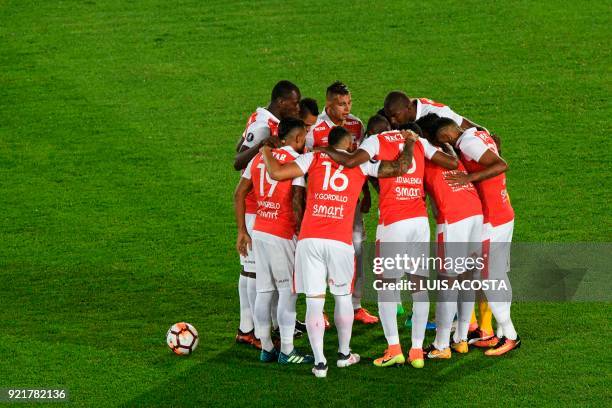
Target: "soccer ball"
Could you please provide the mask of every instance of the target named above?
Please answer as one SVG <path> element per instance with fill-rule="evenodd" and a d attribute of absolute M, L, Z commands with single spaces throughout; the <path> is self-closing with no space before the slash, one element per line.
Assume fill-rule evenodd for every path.
<path fill-rule="evenodd" d="M 167 332 L 166 338 L 169 348 L 178 355 L 187 355 L 192 353 L 197 347 L 199 340 L 198 333 L 194 326 L 189 323 L 181 322 L 173 325 Z"/>

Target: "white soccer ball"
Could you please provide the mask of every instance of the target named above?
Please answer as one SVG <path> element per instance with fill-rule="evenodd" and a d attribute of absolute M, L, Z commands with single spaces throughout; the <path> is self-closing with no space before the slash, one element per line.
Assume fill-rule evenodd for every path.
<path fill-rule="evenodd" d="M 181 322 L 173 325 L 167 332 L 166 338 L 169 348 L 178 355 L 189 355 L 196 349 L 199 341 L 198 333 L 195 327 L 188 323 Z"/>

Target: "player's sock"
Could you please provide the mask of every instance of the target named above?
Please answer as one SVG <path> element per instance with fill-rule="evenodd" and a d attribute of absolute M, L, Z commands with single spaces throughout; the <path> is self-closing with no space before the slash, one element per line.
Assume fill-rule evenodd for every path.
<path fill-rule="evenodd" d="M 379 301 L 378 305 L 380 321 L 381 321 L 386 340 L 389 345 L 399 344 L 399 338 L 397 322 L 397 303 L 388 301 Z"/>
<path fill-rule="evenodd" d="M 239 328 L 242 333 L 247 333 L 254 329 L 253 314 L 249 302 L 247 290 L 247 283 L 248 279 L 246 276 L 240 275 L 238 285 L 239 298 L 240 310 L 240 321 Z"/>
<path fill-rule="evenodd" d="M 427 291 L 420 291 L 412 294 L 413 305 L 412 326 L 412 342 L 411 349 L 422 349 L 423 342 L 424 340 L 429 311 L 429 300 Z"/>
<path fill-rule="evenodd" d="M 279 295 L 278 291 L 274 291 L 273 294 L 271 306 L 271 314 L 272 328 L 274 329 L 279 328 L 278 313 Z"/>
<path fill-rule="evenodd" d="M 454 342 L 457 343 L 463 340 L 467 340 L 467 337 L 472 317 L 475 319 L 474 310 L 474 296 L 473 292 L 467 291 L 460 291 L 458 298 L 457 324 L 457 328 L 454 334 Z"/>
<path fill-rule="evenodd" d="M 255 303 L 257 295 L 256 288 L 256 279 L 254 278 L 247 277 L 247 293 L 249 305 L 253 315 L 253 320 L 255 324 Z"/>
<path fill-rule="evenodd" d="M 306 298 L 306 303 L 307 307 L 306 314 L 306 325 L 309 339 L 315 360 L 315 365 L 321 364 L 328 364 L 324 356 L 323 347 L 323 342 L 325 327 L 323 312 L 325 302 L 325 298 Z"/>
<path fill-rule="evenodd" d="M 291 353 L 294 347 L 293 342 L 296 317 L 296 305 L 297 295 L 291 293 L 291 288 L 285 288 L 283 289 L 279 289 L 278 294 L 278 319 L 281 341 L 281 352 L 287 355 Z"/>
<path fill-rule="evenodd" d="M 436 306 L 435 318 L 436 322 L 436 335 L 433 344 L 436 349 L 441 350 L 447 349 L 449 347 L 451 327 L 452 325 L 453 319 L 457 311 L 456 290 L 454 295 L 449 293 L 445 297 L 444 301 L 440 301 L 440 296 Z"/>
<path fill-rule="evenodd" d="M 517 333 L 514 326 L 510 316 L 511 304 L 510 302 L 489 302 L 489 305 L 496 320 L 498 324 L 501 328 L 505 337 L 511 340 L 516 340 L 517 336 Z"/>
<path fill-rule="evenodd" d="M 338 352 L 344 355 L 350 354 L 350 343 L 352 332 L 352 328 L 354 317 L 354 313 L 350 295 L 345 295 L 343 296 L 335 296 L 335 302 L 334 321 L 337 328 L 339 345 Z"/>
<path fill-rule="evenodd" d="M 480 330 L 481 330 L 487 333 L 493 333 L 492 322 L 492 312 L 487 301 L 483 299 L 478 303 L 479 313 L 479 319 L 478 323 Z"/>
<path fill-rule="evenodd" d="M 255 319 L 255 335 L 261 342 L 262 350 L 271 351 L 275 348 L 271 337 L 271 327 L 270 310 L 273 292 L 259 292 L 255 301 L 254 315 Z"/>

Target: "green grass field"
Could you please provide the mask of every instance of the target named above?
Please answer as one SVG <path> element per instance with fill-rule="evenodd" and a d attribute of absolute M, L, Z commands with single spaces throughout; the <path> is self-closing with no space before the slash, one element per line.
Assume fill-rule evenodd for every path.
<path fill-rule="evenodd" d="M 316 381 L 305 366 L 285 369 L 256 362 L 256 351 L 233 344 L 238 321 L 237 279 L 240 266 L 235 252 L 232 195 L 238 176 L 232 167 L 235 142 L 254 107 L 267 104 L 271 87 L 281 78 L 298 83 L 303 95 L 323 99 L 325 86 L 339 78 L 353 89 L 353 112 L 364 120 L 379 108 L 387 91 L 397 88 L 446 103 L 461 114 L 500 133 L 510 169 L 507 182 L 517 216 L 514 239 L 523 242 L 612 242 L 610 107 L 610 5 L 605 2 L 478 2 L 405 4 L 401 1 L 343 3 L 186 1 L 176 5 L 163 1 L 0 1 L 0 387 L 68 388 L 73 406 L 329 405 L 440 406 L 578 405 L 605 406 L 611 404 L 611 303 L 535 303 L 514 305 L 513 318 L 525 344 L 522 349 L 502 359 L 488 359 L 477 352 L 445 362 L 428 364 L 425 369 L 374 369 L 370 361 L 386 348 L 382 330 L 356 327 L 352 346 L 366 361 L 344 372 L 332 368 L 326 381 Z M 188 358 L 176 358 L 165 346 L 164 333 L 173 322 L 191 321 L 201 333 L 200 349 Z M 327 355 L 334 356 L 335 331 L 326 336 Z M 409 343 L 409 331 L 400 332 L 405 345 Z M 366 221 L 372 234 L 375 213 Z"/>

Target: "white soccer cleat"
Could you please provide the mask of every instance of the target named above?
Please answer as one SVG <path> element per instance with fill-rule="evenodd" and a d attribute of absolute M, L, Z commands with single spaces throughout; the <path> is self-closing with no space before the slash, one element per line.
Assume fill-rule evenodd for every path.
<path fill-rule="evenodd" d="M 312 368 L 312 373 L 318 378 L 325 378 L 327 375 L 328 368 L 327 364 L 321 363 L 319 363 Z"/>
<path fill-rule="evenodd" d="M 342 368 L 359 363 L 360 359 L 360 357 L 358 354 L 349 352 L 349 354 L 345 355 L 341 353 L 338 353 L 337 367 Z"/>

